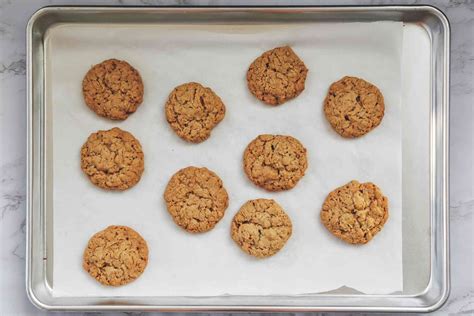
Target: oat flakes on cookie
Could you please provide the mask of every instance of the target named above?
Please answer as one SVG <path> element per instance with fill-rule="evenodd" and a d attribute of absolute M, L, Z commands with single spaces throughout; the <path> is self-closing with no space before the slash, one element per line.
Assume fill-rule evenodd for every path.
<path fill-rule="evenodd" d="M 324 103 L 324 112 L 327 119 L 335 131 L 344 137 L 349 138 L 359 137 L 366 134 L 378 126 L 381 122 L 383 118 L 385 109 L 383 96 L 379 89 L 374 85 L 360 78 L 346 76 L 331 85 Z"/>
<path fill-rule="evenodd" d="M 190 82 L 181 85 L 175 88 L 170 94 L 165 106 L 166 116 L 168 122 L 177 135 L 188 142 L 199 143 L 210 137 L 212 129 L 224 118 L 226 109 L 224 104 L 218 95 L 213 92 L 210 88 L 205 87 L 198 83 Z"/>
<path fill-rule="evenodd" d="M 347 184 L 336 189 L 328 195 L 323 205 L 320 215 L 321 221 L 330 232 L 337 237 L 351 244 L 364 244 L 371 240 L 377 233 L 381 231 L 389 216 L 388 205 L 388 200 L 374 183 L 360 183 L 356 181 L 352 181 Z"/>
<path fill-rule="evenodd" d="M 81 168 L 89 178 L 93 184 L 104 189 L 121 191 L 132 187 L 139 181 L 144 170 L 144 154 L 138 140 L 130 133 L 119 128 L 114 128 L 104 131 L 102 130 L 91 134 L 81 149 Z"/>
<path fill-rule="evenodd" d="M 83 254 L 83 268 L 94 278 L 103 285 L 112 286 L 119 286 L 124 285 L 133 281 L 141 275 L 147 266 L 148 258 L 148 249 L 146 241 L 135 231 L 131 228 L 126 226 L 110 226 L 91 237 Z"/>
<path fill-rule="evenodd" d="M 172 176 L 165 190 L 164 197 L 168 211 L 172 217 L 175 223 L 189 232 L 196 233 L 205 232 L 211 230 L 222 218 L 228 205 L 228 195 L 221 179 L 213 172 L 206 168 L 200 168 L 191 166 L 180 170 Z"/>
<path fill-rule="evenodd" d="M 266 135 L 260 135 L 249 144 L 244 152 L 243 163 L 245 172 L 250 180 L 255 184 L 269 191 L 277 191 L 292 189 L 304 175 L 308 165 L 306 149 L 296 138 L 290 136 L 276 135 Z"/>
<path fill-rule="evenodd" d="M 125 61 L 114 59 L 108 59 L 92 67 L 85 76 L 82 83 L 82 87 L 84 99 L 87 106 L 99 115 L 114 120 L 125 120 L 130 114 L 135 112 L 143 100 L 144 88 L 142 80 L 138 71 Z"/>
<path fill-rule="evenodd" d="M 275 48 L 264 53 L 259 57 L 253 61 L 248 70 L 247 75 L 247 81 L 248 87 L 251 93 L 260 100 L 270 105 L 279 105 L 299 95 L 304 89 L 308 70 L 303 62 L 289 46 Z"/>
<path fill-rule="evenodd" d="M 240 209 L 233 219 L 231 226 L 231 237 L 239 246 L 242 250 L 251 255 L 260 258 L 272 256 L 282 249 L 292 233 L 292 224 L 291 220 L 278 203 L 270 199 L 257 199 L 247 201 Z"/>

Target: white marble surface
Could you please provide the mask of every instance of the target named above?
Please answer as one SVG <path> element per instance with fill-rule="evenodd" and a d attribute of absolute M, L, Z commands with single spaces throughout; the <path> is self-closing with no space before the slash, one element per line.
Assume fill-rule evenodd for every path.
<path fill-rule="evenodd" d="M 0 0 L 0 172 L 0 315 L 45 315 L 45 312 L 36 310 L 29 302 L 25 293 L 24 277 L 25 255 L 25 193 L 26 123 L 25 42 L 25 27 L 28 19 L 34 11 L 43 6 L 53 4 L 183 4 L 256 4 L 251 1 L 158 1 L 144 0 L 137 2 L 124 0 L 110 1 L 24 1 Z M 450 20 L 452 31 L 451 60 L 451 142 L 450 146 L 451 160 L 450 172 L 451 196 L 450 204 L 451 218 L 451 253 L 452 287 L 450 299 L 435 315 L 457 314 L 474 315 L 474 214 L 474 139 L 474 91 L 473 87 L 474 55 L 474 2 L 470 0 L 437 1 L 429 2 L 444 11 Z M 419 4 L 424 2 L 418 1 L 332 1 L 331 4 Z M 293 1 L 292 4 L 325 4 L 321 1 Z M 264 3 L 285 4 L 281 0 Z"/>

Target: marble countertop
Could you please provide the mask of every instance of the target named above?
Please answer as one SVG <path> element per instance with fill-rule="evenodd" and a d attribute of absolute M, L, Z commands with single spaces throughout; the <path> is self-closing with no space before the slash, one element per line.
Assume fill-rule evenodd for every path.
<path fill-rule="evenodd" d="M 37 310 L 27 299 L 25 291 L 25 196 L 26 120 L 25 29 L 29 17 L 39 8 L 46 5 L 73 4 L 143 5 L 186 4 L 205 5 L 234 4 L 256 4 L 251 1 L 209 1 L 187 0 L 163 1 L 143 0 L 139 2 L 125 0 L 103 1 L 26 1 L 0 0 L 0 136 L 1 140 L 0 157 L 0 315 L 46 315 L 46 312 Z M 474 315 L 474 169 L 474 105 L 474 75 L 474 2 L 470 0 L 460 0 L 444 1 L 438 0 L 426 3 L 434 5 L 443 10 L 450 20 L 452 31 L 451 56 L 450 164 L 451 271 L 452 289 L 448 302 L 435 315 L 457 314 Z M 330 4 L 421 4 L 423 1 L 369 1 L 339 0 Z M 324 1 L 293 1 L 292 4 L 324 4 Z M 264 4 L 286 4 L 282 1 L 268 1 Z"/>

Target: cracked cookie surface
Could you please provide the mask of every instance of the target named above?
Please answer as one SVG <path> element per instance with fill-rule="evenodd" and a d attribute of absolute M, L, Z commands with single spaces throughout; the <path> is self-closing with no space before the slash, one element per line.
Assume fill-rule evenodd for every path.
<path fill-rule="evenodd" d="M 210 88 L 205 87 L 198 83 L 190 82 L 181 85 L 175 88 L 170 94 L 167 102 L 165 106 L 166 117 L 168 122 L 177 135 L 188 142 L 198 143 L 203 141 L 210 137 L 212 129 L 225 117 L 225 106 L 221 99 Z"/>
<path fill-rule="evenodd" d="M 324 102 L 324 112 L 327 119 L 335 131 L 342 136 L 348 138 L 358 137 L 366 134 L 378 126 L 381 122 L 383 118 L 385 108 L 383 95 L 376 86 L 360 78 L 346 76 L 340 80 L 331 84 L 328 93 Z"/>
<path fill-rule="evenodd" d="M 278 203 L 270 199 L 257 199 L 247 201 L 240 209 L 233 219 L 231 226 L 231 237 L 240 247 L 245 252 L 253 256 L 261 258 L 272 256 L 283 248 L 292 233 L 292 224 L 291 220 Z"/>
<path fill-rule="evenodd" d="M 252 94 L 260 100 L 270 105 L 279 105 L 299 95 L 304 89 L 308 70 L 303 62 L 289 46 L 279 47 L 265 52 L 259 57 L 253 61 L 248 70 L 247 75 L 247 81 L 248 87 Z"/>
<path fill-rule="evenodd" d="M 304 175 L 308 165 L 306 153 L 306 148 L 295 138 L 290 136 L 276 135 L 260 135 L 249 144 L 245 150 L 243 160 L 245 172 L 250 180 L 258 186 L 270 191 L 277 191 L 292 189 Z"/>
<path fill-rule="evenodd" d="M 129 227 L 125 226 L 110 226 L 91 237 L 83 254 L 83 267 L 91 276 L 104 285 L 113 286 L 120 286 L 131 282 L 140 276 L 146 268 L 148 260 L 148 249 L 146 241 L 135 231 Z"/>
<path fill-rule="evenodd" d="M 176 224 L 190 232 L 195 233 L 205 232 L 211 230 L 222 218 L 228 205 L 228 195 L 221 179 L 213 172 L 206 168 L 200 168 L 191 166 L 180 170 L 172 176 L 165 190 L 164 197 L 168 211 Z"/>
<path fill-rule="evenodd" d="M 388 218 L 388 200 L 374 183 L 360 183 L 356 181 L 352 181 L 347 184 L 336 189 L 328 195 L 323 205 L 320 215 L 321 221 L 329 231 L 337 237 L 349 243 L 356 244 L 364 244 L 371 240 L 382 229 Z"/>
<path fill-rule="evenodd" d="M 85 76 L 82 83 L 82 87 L 84 99 L 87 106 L 99 115 L 114 120 L 125 120 L 130 114 L 135 112 L 143 100 L 144 88 L 142 80 L 138 71 L 125 61 L 114 59 L 108 59 L 92 67 Z"/>
<path fill-rule="evenodd" d="M 135 185 L 139 181 L 144 170 L 144 155 L 139 141 L 131 134 L 118 128 L 113 128 L 109 130 L 92 133 L 84 144 L 81 149 L 81 168 L 89 178 L 93 184 L 104 189 L 111 190 L 125 190 Z"/>

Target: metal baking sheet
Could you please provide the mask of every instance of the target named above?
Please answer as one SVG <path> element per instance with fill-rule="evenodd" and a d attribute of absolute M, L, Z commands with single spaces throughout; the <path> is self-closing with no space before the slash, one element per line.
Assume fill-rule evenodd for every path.
<path fill-rule="evenodd" d="M 423 311 L 437 308 L 448 294 L 447 203 L 447 134 L 449 26 L 444 16 L 433 7 L 419 7 L 261 8 L 123 8 L 51 7 L 40 10 L 32 18 L 28 26 L 29 129 L 28 200 L 28 230 L 27 291 L 32 301 L 38 306 L 49 309 L 68 310 L 76 309 L 173 310 L 329 310 L 414 310 Z M 83 25 L 90 23 L 155 24 L 209 24 L 232 25 L 239 24 L 284 25 L 291 26 L 298 22 L 339 22 L 402 21 L 404 25 L 402 83 L 402 148 L 404 289 L 402 293 L 391 295 L 366 295 L 343 289 L 322 294 L 288 296 L 282 295 L 238 295 L 197 297 L 183 296 L 103 297 L 65 297 L 54 295 L 53 268 L 53 207 L 51 191 L 52 167 L 52 144 L 48 138 L 48 130 L 52 123 L 51 111 L 44 99 L 45 49 L 45 33 L 57 23 Z"/>
<path fill-rule="evenodd" d="M 370 23 L 300 23 L 266 26 L 259 25 L 146 25 L 60 24 L 49 29 L 45 36 L 45 107 L 51 110 L 51 124 L 47 126 L 46 139 L 53 148 L 51 190 L 53 234 L 52 283 L 54 296 L 142 296 L 294 295 L 325 292 L 345 286 L 366 294 L 386 294 L 402 291 L 401 122 L 401 58 L 403 27 L 401 22 L 382 21 Z M 316 216 L 328 192 L 351 179 L 375 182 L 389 199 L 390 218 L 375 241 L 361 247 L 350 246 L 327 233 Z M 161 194 L 173 173 L 189 164 L 209 167 L 221 177 L 230 196 L 226 215 L 213 230 L 205 234 L 190 235 L 175 225 L 168 214 Z M 99 190 L 89 182 L 80 169 L 79 149 L 90 132 L 116 126 L 129 130 L 140 140 L 145 154 L 145 172 L 137 186 L 122 193 Z M 142 277 L 129 285 L 115 288 L 100 286 L 80 266 L 85 241 L 94 233 L 113 223 L 130 225 L 142 234 L 150 248 L 150 263 Z M 140 71 L 145 87 L 144 102 L 133 116 L 120 122 L 100 118 L 85 106 L 80 84 L 90 65 L 113 56 L 124 58 Z M 308 168 L 305 176 L 294 189 L 283 192 L 267 192 L 253 185 L 242 173 L 242 153 L 249 142 L 261 133 L 289 134 L 299 139 L 307 149 Z M 360 138 L 348 140 L 333 132 L 322 113 L 321 103 L 330 84 L 347 74 L 357 75 L 377 84 L 383 93 L 386 106 L 383 122 L 374 132 Z M 228 235 L 233 215 L 246 200 L 257 197 L 274 198 L 288 213 L 293 223 L 293 233 L 285 248 L 272 258 L 256 260 L 240 251 Z M 264 50 L 283 44 L 290 44 L 310 69 L 304 93 L 284 106 L 267 107 L 249 93 L 245 80 L 246 66 Z M 168 127 L 163 108 L 168 92 L 181 83 L 197 80 L 217 92 L 226 104 L 226 116 L 207 141 L 197 145 L 184 142 Z M 82 230 L 74 229 L 83 222 Z"/>

